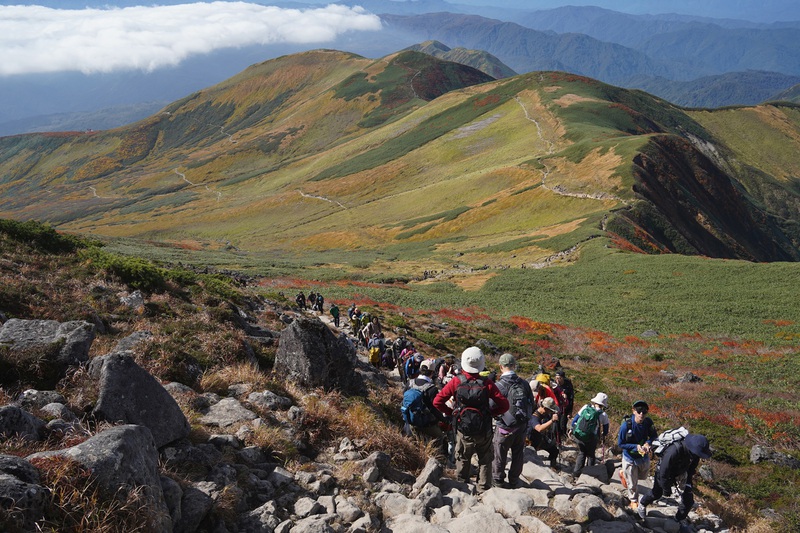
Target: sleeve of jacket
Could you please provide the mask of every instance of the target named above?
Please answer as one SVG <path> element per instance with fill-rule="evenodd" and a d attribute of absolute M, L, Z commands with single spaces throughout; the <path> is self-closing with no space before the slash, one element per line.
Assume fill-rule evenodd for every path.
<path fill-rule="evenodd" d="M 622 449 L 628 451 L 629 454 L 637 450 L 637 444 L 633 443 L 627 443 L 627 432 L 630 422 L 626 420 L 626 421 L 621 424 L 620 429 L 618 435 L 618 446 Z"/>
<path fill-rule="evenodd" d="M 452 409 L 447 405 L 447 401 L 453 396 L 460 380 L 455 378 L 450 380 L 446 386 L 436 395 L 433 401 L 433 405 L 437 410 L 441 412 L 446 416 L 452 415 Z"/>
<path fill-rule="evenodd" d="M 493 382 L 489 381 L 487 385 L 490 400 L 494 401 L 494 405 L 491 409 L 491 416 L 499 416 L 506 412 L 509 408 L 509 403 L 506 397 L 504 396 Z"/>

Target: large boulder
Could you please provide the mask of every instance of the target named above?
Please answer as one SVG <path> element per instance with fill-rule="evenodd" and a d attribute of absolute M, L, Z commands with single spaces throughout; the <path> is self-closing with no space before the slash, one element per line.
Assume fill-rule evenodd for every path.
<path fill-rule="evenodd" d="M 162 489 L 158 463 L 159 457 L 152 434 L 148 428 L 138 425 L 123 425 L 106 430 L 71 448 L 55 451 L 36 453 L 26 458 L 35 465 L 38 460 L 43 460 L 55 456 L 60 456 L 74 460 L 90 470 L 103 497 L 110 499 L 117 498 L 125 500 L 131 491 L 141 489 L 142 497 L 147 500 L 144 508 L 148 510 L 148 531 L 172 532 L 172 522 Z"/>
<path fill-rule="evenodd" d="M 187 436 L 190 430 L 189 424 L 180 407 L 164 386 L 134 361 L 130 352 L 115 352 L 92 360 L 89 366 L 90 375 L 99 381 L 99 396 L 92 413 L 99 418 L 111 421 L 145 426 L 149 429 L 158 448 Z"/>
<path fill-rule="evenodd" d="M 95 325 L 82 321 L 74 321 L 62 323 L 51 320 L 32 320 L 10 319 L 0 327 L 0 383 L 12 383 L 19 380 L 41 388 L 52 388 L 64 375 L 69 366 L 77 365 L 87 360 L 90 348 L 95 336 Z"/>
<path fill-rule="evenodd" d="M 274 365 L 277 375 L 284 375 L 289 379 L 305 387 L 321 387 L 327 390 L 336 389 L 351 395 L 366 395 L 366 388 L 362 377 L 355 370 L 358 365 L 354 346 L 344 336 L 336 337 L 327 326 L 317 318 L 300 317 L 282 331 Z"/>
<path fill-rule="evenodd" d="M 45 422 L 15 405 L 0 406 L 0 438 L 18 437 L 30 441 L 38 441 L 44 436 Z"/>

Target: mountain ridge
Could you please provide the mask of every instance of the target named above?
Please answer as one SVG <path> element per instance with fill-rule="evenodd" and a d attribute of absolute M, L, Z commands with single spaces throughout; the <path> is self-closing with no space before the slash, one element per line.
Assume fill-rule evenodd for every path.
<path fill-rule="evenodd" d="M 405 273 L 422 263 L 437 269 L 457 261 L 472 265 L 536 264 L 589 238 L 608 237 L 607 230 L 641 249 L 763 261 L 798 260 L 800 237 L 792 207 L 799 194 L 791 170 L 798 167 L 795 136 L 800 119 L 794 107 L 774 105 L 728 112 L 686 111 L 643 92 L 627 90 L 563 72 L 536 72 L 496 81 L 475 69 L 408 50 L 375 60 L 343 52 L 319 49 L 254 65 L 233 78 L 168 105 L 160 113 L 138 123 L 107 132 L 15 136 L 2 139 L 0 215 L 45 220 L 72 231 L 163 240 L 228 240 L 238 247 L 271 250 L 282 257 L 316 255 L 320 264 L 339 264 L 350 259 L 368 269 L 392 269 Z M 736 144 L 727 122 L 758 117 L 761 137 L 784 157 L 783 172 Z M 693 187 L 676 186 L 669 195 L 646 194 L 657 183 L 660 187 L 693 179 Z M 677 172 L 670 169 L 670 149 L 686 157 Z M 737 224 L 714 201 L 746 216 Z M 672 219 L 675 213 L 698 220 L 688 225 Z M 636 158 L 649 153 L 649 165 Z"/>

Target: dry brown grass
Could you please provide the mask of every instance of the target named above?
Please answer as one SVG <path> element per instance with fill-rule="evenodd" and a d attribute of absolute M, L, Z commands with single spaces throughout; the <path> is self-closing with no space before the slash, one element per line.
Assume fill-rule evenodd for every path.
<path fill-rule="evenodd" d="M 212 370 L 203 374 L 200 380 L 200 386 L 203 391 L 208 392 L 214 392 L 220 394 L 227 394 L 228 389 L 231 385 L 238 384 L 248 384 L 252 385 L 253 389 L 261 389 L 265 388 L 269 380 L 267 376 L 255 364 L 247 362 L 241 362 Z"/>
<path fill-rule="evenodd" d="M 42 529 L 86 533 L 121 533 L 153 531 L 158 518 L 148 508 L 148 503 L 142 488 L 136 488 L 129 490 L 120 490 L 116 495 L 105 495 L 98 487 L 89 469 L 63 455 L 31 460 L 41 474 L 42 484 L 51 490 L 51 500 Z"/>

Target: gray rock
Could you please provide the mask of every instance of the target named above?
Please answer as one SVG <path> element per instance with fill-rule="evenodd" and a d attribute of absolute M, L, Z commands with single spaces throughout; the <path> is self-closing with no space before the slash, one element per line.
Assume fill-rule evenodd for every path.
<path fill-rule="evenodd" d="M 426 485 L 430 483 L 437 484 L 443 473 L 443 465 L 435 458 L 431 457 L 428 460 L 424 468 L 417 477 L 413 487 L 413 491 L 419 491 Z"/>
<path fill-rule="evenodd" d="M 358 507 L 352 499 L 340 495 L 335 497 L 335 511 L 342 519 L 346 523 L 353 523 L 364 515 L 363 511 Z"/>
<path fill-rule="evenodd" d="M 317 318 L 313 319 L 300 317 L 282 331 L 273 369 L 279 375 L 283 375 L 288 379 L 306 387 L 321 387 L 327 390 L 335 389 L 351 395 L 366 395 L 366 388 L 362 378 L 354 371 L 358 365 L 354 347 L 342 337 L 336 337 L 326 325 Z"/>
<path fill-rule="evenodd" d="M 608 521 L 615 519 L 606 508 L 603 500 L 597 496 L 590 494 L 576 494 L 573 500 L 573 513 L 576 519 L 581 522 L 591 522 L 599 520 Z"/>
<path fill-rule="evenodd" d="M 787 468 L 796 469 L 800 468 L 800 461 L 789 455 L 761 445 L 756 445 L 751 448 L 750 457 L 751 463 L 756 464 L 763 462 L 770 462 Z"/>
<path fill-rule="evenodd" d="M 258 417 L 255 413 L 243 407 L 241 403 L 234 398 L 224 398 L 217 403 L 210 406 L 209 411 L 200 418 L 200 422 L 205 425 L 226 428 L 234 425 L 240 423 L 253 420 Z"/>
<path fill-rule="evenodd" d="M 41 413 L 67 422 L 74 422 L 78 420 L 78 418 L 67 406 L 62 403 L 57 403 L 49 403 L 40 408 Z"/>
<path fill-rule="evenodd" d="M 527 533 L 552 533 L 552 528 L 538 518 L 533 516 L 519 516 L 514 518 L 516 523 L 520 528 L 520 531 L 524 531 Z"/>
<path fill-rule="evenodd" d="M 0 406 L 0 437 L 7 438 L 16 436 L 29 441 L 37 441 L 42 439 L 45 426 L 45 422 L 15 405 Z"/>
<path fill-rule="evenodd" d="M 39 484 L 40 480 L 39 471 L 25 459 L 16 456 L 6 455 L 0 455 L 0 473 L 7 474 L 12 476 L 26 483 L 35 484 Z"/>
<path fill-rule="evenodd" d="M 409 515 L 400 515 L 386 519 L 385 529 L 394 533 L 448 533 L 448 529 L 442 525 L 438 525 L 430 523 L 423 516 L 407 514 Z"/>
<path fill-rule="evenodd" d="M 255 406 L 261 408 L 271 410 L 285 410 L 292 406 L 292 400 L 286 397 L 280 396 L 270 391 L 266 390 L 261 392 L 252 392 L 247 396 L 247 400 Z"/>
<path fill-rule="evenodd" d="M 28 457 L 29 460 L 40 457 L 65 456 L 78 462 L 91 470 L 101 492 L 110 498 L 123 497 L 127 493 L 140 487 L 145 489 L 143 494 L 150 502 L 148 509 L 152 511 L 153 526 L 159 531 L 172 532 L 172 522 L 164 498 L 158 467 L 158 455 L 152 433 L 146 426 L 124 425 L 108 429 L 73 447 L 51 452 L 41 452 Z"/>
<path fill-rule="evenodd" d="M 315 500 L 308 497 L 302 497 L 297 500 L 294 505 L 294 514 L 301 518 L 305 518 L 314 515 L 322 514 L 326 511 L 325 507 Z"/>
<path fill-rule="evenodd" d="M 152 332 L 146 331 L 137 331 L 126 337 L 119 340 L 112 351 L 113 352 L 120 352 L 131 351 L 139 345 L 153 338 Z"/>
<path fill-rule="evenodd" d="M 590 523 L 587 527 L 587 533 L 633 533 L 637 530 L 633 523 L 624 521 L 604 521 L 600 520 Z"/>
<path fill-rule="evenodd" d="M 4 347 L 8 350 L 0 350 L 0 360 L 11 367 L 27 381 L 46 388 L 51 388 L 63 377 L 68 367 L 80 364 L 88 359 L 89 350 L 95 336 L 95 326 L 89 322 L 77 321 L 61 323 L 50 320 L 33 320 L 9 319 L 0 328 L 0 347 Z M 7 353 L 11 355 L 7 358 L 3 355 Z"/>
<path fill-rule="evenodd" d="M 9 531 L 37 531 L 35 523 L 43 518 L 50 498 L 49 490 L 37 484 L 27 482 L 7 473 L 0 473 L 0 515 L 3 519 L 2 524 L 9 528 Z"/>
<path fill-rule="evenodd" d="M 198 531 L 199 525 L 211 509 L 213 505 L 213 500 L 211 496 L 202 490 L 194 486 L 185 487 L 181 500 L 181 518 L 174 528 L 174 533 L 192 533 Z"/>
<path fill-rule="evenodd" d="M 183 490 L 178 482 L 167 476 L 161 475 L 160 480 L 165 503 L 173 524 L 177 524 L 180 522 L 182 509 L 181 508 L 181 502 L 183 495 Z"/>
<path fill-rule="evenodd" d="M 89 366 L 90 375 L 99 381 L 99 396 L 92 413 L 99 418 L 111 421 L 146 426 L 151 432 L 158 448 L 187 436 L 190 430 L 189 424 L 179 405 L 161 384 L 157 380 L 134 361 L 131 352 L 117 352 L 93 359 Z"/>
<path fill-rule="evenodd" d="M 410 499 L 398 493 L 393 493 L 381 492 L 375 498 L 375 504 L 382 510 L 384 518 L 397 517 L 401 515 L 411 515 L 426 516 L 426 510 L 423 502 L 415 499 Z"/>
<path fill-rule="evenodd" d="M 416 497 L 423 505 L 427 510 L 436 509 L 444 505 L 442 492 L 438 487 L 428 482 L 423 488 Z"/>
<path fill-rule="evenodd" d="M 481 531 L 490 531 L 493 533 L 515 533 L 516 531 L 512 524 L 505 517 L 498 513 L 485 510 L 479 510 L 476 512 L 466 512 L 461 514 L 454 520 L 447 524 L 447 530 L 451 533 L 474 533 L 477 525 Z"/>
<path fill-rule="evenodd" d="M 337 533 L 337 529 L 331 526 L 338 516 L 334 515 L 326 514 L 324 515 L 316 515 L 305 518 L 298 521 L 290 528 L 290 533 Z"/>
<path fill-rule="evenodd" d="M 482 502 L 491 507 L 496 511 L 508 517 L 518 517 L 526 514 L 533 508 L 534 504 L 533 498 L 524 492 L 511 489 L 506 489 L 494 487 L 483 493 Z"/>
<path fill-rule="evenodd" d="M 15 403 L 19 404 L 23 408 L 29 411 L 33 409 L 41 408 L 47 404 L 54 403 L 66 404 L 67 402 L 63 395 L 55 391 L 41 391 L 33 389 L 28 389 L 22 393 Z"/>

